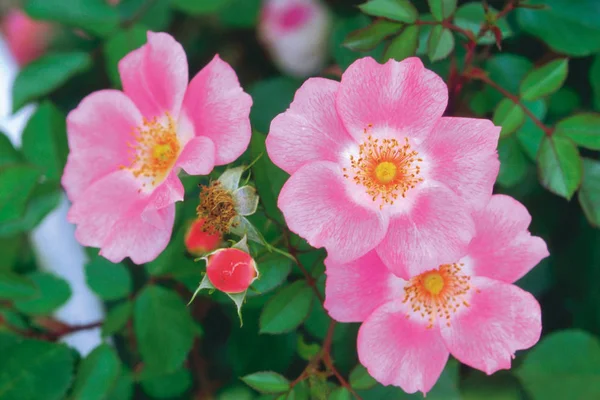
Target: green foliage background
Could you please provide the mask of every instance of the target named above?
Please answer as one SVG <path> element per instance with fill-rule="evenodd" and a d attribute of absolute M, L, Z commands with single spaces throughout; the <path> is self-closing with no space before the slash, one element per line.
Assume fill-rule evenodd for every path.
<path fill-rule="evenodd" d="M 265 153 L 264 141 L 271 119 L 288 107 L 302 81 L 281 75 L 255 39 L 260 0 L 124 0 L 115 8 L 103 0 L 26 0 L 23 8 L 33 18 L 50 21 L 62 28 L 49 53 L 20 72 L 13 89 L 14 111 L 32 101 L 40 104 L 24 131 L 22 148 L 14 149 L 5 135 L 0 135 L 0 400 L 259 399 L 405 399 L 422 397 L 379 385 L 356 363 L 356 324 L 332 324 L 322 305 L 325 251 L 313 249 L 286 228 L 275 201 L 286 176 L 271 163 Z M 532 349 L 518 353 L 512 369 L 489 376 L 451 361 L 427 399 L 559 400 L 600 398 L 600 162 L 600 20 L 600 3 L 596 0 L 463 1 L 449 0 L 378 0 L 364 1 L 328 0 L 335 21 L 329 41 L 329 65 L 344 69 L 356 59 L 368 54 L 382 61 L 416 55 L 447 81 L 451 93 L 447 115 L 487 117 L 503 127 L 498 150 L 502 166 L 494 192 L 510 194 L 526 205 L 533 218 L 531 232 L 545 239 L 552 254 L 517 284 L 535 295 L 542 305 L 544 332 L 540 343 Z M 240 328 L 234 305 L 223 294 L 201 295 L 188 308 L 186 304 L 202 276 L 203 266 L 185 252 L 183 241 L 186 225 L 194 216 L 200 185 L 218 177 L 222 168 L 207 177 L 183 177 L 187 202 L 177 204 L 177 220 L 171 243 L 161 256 L 147 265 L 111 264 L 90 248 L 85 274 L 90 288 L 103 300 L 108 316 L 97 324 L 114 345 L 103 344 L 84 359 L 57 340 L 66 334 L 86 327 L 59 324 L 50 315 L 70 298 L 71 290 L 64 280 L 39 270 L 27 234 L 57 205 L 61 195 L 60 179 L 67 155 L 65 116 L 91 91 L 121 86 L 115 65 L 123 55 L 144 43 L 147 29 L 169 31 L 185 48 L 193 75 L 217 53 L 232 65 L 254 101 L 251 116 L 254 132 L 250 149 L 236 164 L 248 164 L 262 154 L 251 170 L 251 181 L 261 196 L 259 211 L 250 220 L 271 244 L 291 254 L 297 262 L 256 245 L 252 249 L 262 275 L 243 308 L 244 325 Z M 335 79 L 335 67 L 322 74 Z"/>

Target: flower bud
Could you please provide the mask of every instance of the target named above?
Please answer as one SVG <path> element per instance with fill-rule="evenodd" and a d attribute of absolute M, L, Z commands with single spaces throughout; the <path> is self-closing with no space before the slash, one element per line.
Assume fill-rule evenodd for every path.
<path fill-rule="evenodd" d="M 259 25 L 259 38 L 267 49 L 276 65 L 285 73 L 295 76 L 307 76 L 319 72 L 324 66 L 327 55 L 327 48 L 331 22 L 327 9 L 320 0 L 266 0 L 262 10 Z"/>
<path fill-rule="evenodd" d="M 185 246 L 188 252 L 193 255 L 198 256 L 208 253 L 218 248 L 221 240 L 221 235 L 217 232 L 207 232 L 204 226 L 205 220 L 203 219 L 196 219 L 189 227 L 185 236 Z"/>
<path fill-rule="evenodd" d="M 2 21 L 0 26 L 3 35 L 10 50 L 18 64 L 23 66 L 40 57 L 46 51 L 52 36 L 52 28 L 49 24 L 42 22 L 33 20 L 22 11 L 14 9 L 8 12 Z"/>
<path fill-rule="evenodd" d="M 226 293 L 241 293 L 247 290 L 252 283 L 258 276 L 258 271 L 255 263 L 253 259 L 248 253 L 236 248 L 219 249 L 208 257 L 207 268 L 207 276 L 213 286 L 217 289 Z"/>

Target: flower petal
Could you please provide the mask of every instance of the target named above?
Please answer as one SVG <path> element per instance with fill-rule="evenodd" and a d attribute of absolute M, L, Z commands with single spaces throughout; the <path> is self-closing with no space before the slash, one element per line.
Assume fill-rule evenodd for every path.
<path fill-rule="evenodd" d="M 213 170 L 215 162 L 215 146 L 211 139 L 207 137 L 199 136 L 192 139 L 186 144 L 177 161 L 177 167 L 184 169 L 189 175 L 208 175 Z"/>
<path fill-rule="evenodd" d="M 426 137 L 445 110 L 448 98 L 448 90 L 442 79 L 433 72 L 425 69 L 418 57 L 410 57 L 400 62 L 390 60 L 382 66 L 369 56 L 354 62 L 343 74 L 337 101 L 337 110 L 349 133 L 359 140 L 363 134 L 363 130 L 371 125 L 374 131 L 378 128 L 390 128 L 403 137 L 408 136 L 417 140 Z"/>
<path fill-rule="evenodd" d="M 105 239 L 110 233 L 117 221 L 137 203 L 147 202 L 139 191 L 140 185 L 128 170 L 118 170 L 100 179 L 84 191 L 73 204 L 68 214 L 68 221 L 77 225 L 75 235 L 78 241 L 84 246 L 101 247 Z"/>
<path fill-rule="evenodd" d="M 354 142 L 353 138 L 347 133 L 335 109 L 335 99 L 340 83 L 328 79 L 318 78 L 311 78 L 306 81 L 296 93 L 294 100 L 287 111 L 279 115 L 272 121 L 269 134 L 266 141 L 267 150 L 272 161 L 278 166 L 290 174 L 294 173 L 297 169 L 311 161 L 327 161 L 338 162 L 341 154 L 346 146 Z"/>
<path fill-rule="evenodd" d="M 437 381 L 443 370 L 449 355 L 438 329 L 426 329 L 427 323 L 413 318 L 405 318 L 409 307 L 400 300 L 385 304 L 374 311 L 372 315 L 368 317 L 361 327 L 357 338 L 359 360 L 367 369 L 370 375 L 384 385 L 393 385 L 400 386 L 406 393 L 413 393 L 419 391 L 425 393 L 429 391 Z"/>
<path fill-rule="evenodd" d="M 454 262 L 463 256 L 474 233 L 474 224 L 471 216 L 464 204 L 452 191 L 441 185 L 424 187 L 419 191 L 414 200 L 412 207 L 403 213 L 392 217 L 387 235 L 376 249 L 382 260 L 397 276 L 407 279 L 445 263 Z"/>
<path fill-rule="evenodd" d="M 170 222 L 164 219 L 165 215 L 158 212 L 162 209 L 168 207 L 177 202 L 184 200 L 184 193 L 185 191 L 183 185 L 178 177 L 176 172 L 173 169 L 168 176 L 151 194 L 149 200 L 143 210 L 141 216 L 142 220 L 152 225 L 157 228 L 164 229 L 170 229 L 169 226 Z"/>
<path fill-rule="evenodd" d="M 526 208 L 516 200 L 508 196 L 502 195 L 494 195 L 485 209 L 473 215 L 477 232 L 469 246 L 467 262 L 474 275 L 487 277 L 509 283 L 515 282 L 523 276 L 549 254 L 546 244 L 543 239 L 531 235 L 527 229 L 532 219 Z"/>
<path fill-rule="evenodd" d="M 314 247 L 325 247 L 331 259 L 340 262 L 348 262 L 364 255 L 378 244 L 385 234 L 388 222 L 387 218 L 380 213 L 362 207 L 352 201 L 347 195 L 341 172 L 338 166 L 330 162 L 322 161 L 307 164 L 294 173 L 282 188 L 278 201 L 278 205 L 285 217 L 287 224 L 291 230 L 304 238 Z"/>
<path fill-rule="evenodd" d="M 202 69 L 192 80 L 185 95 L 183 106 L 184 118 L 190 121 L 196 136 L 204 136 L 209 138 L 214 142 L 216 152 L 215 161 L 216 166 L 230 163 L 237 159 L 247 148 L 251 137 L 251 129 L 249 116 L 252 100 L 250 96 L 242 90 L 235 72 L 230 65 L 223 61 L 216 55 L 211 62 Z"/>
<path fill-rule="evenodd" d="M 327 258 L 325 261 L 327 278 L 325 287 L 326 295 L 324 306 L 332 317 L 341 322 L 362 322 L 377 308 L 387 302 L 400 298 L 404 295 L 404 287 L 406 282 L 392 274 L 382 262 L 374 250 L 354 261 L 344 264 L 337 263 Z"/>
<path fill-rule="evenodd" d="M 511 284 L 480 277 L 473 277 L 471 283 L 478 291 L 474 293 L 470 300 L 470 306 L 457 314 L 451 321 L 451 326 L 441 325 L 441 332 L 451 354 L 463 363 L 490 374 L 500 369 L 508 369 L 511 365 L 511 360 L 516 350 L 526 349 L 534 345 L 539 339 L 541 332 L 541 313 L 539 304 L 531 294 Z"/>
<path fill-rule="evenodd" d="M 119 69 L 124 91 L 134 102 L 147 119 L 164 116 L 167 111 L 177 120 L 188 82 L 188 68 L 186 55 L 182 46 L 169 34 L 148 32 L 148 43 L 133 51 L 123 58 L 119 63 Z"/>
<path fill-rule="evenodd" d="M 83 99 L 76 109 L 70 112 L 67 118 L 67 127 L 70 152 L 62 179 L 62 183 L 71 201 L 75 201 L 92 183 L 110 173 L 118 170 L 120 166 L 129 165 L 129 148 L 127 144 L 135 128 L 142 123 L 142 116 L 134 104 L 124 93 L 114 90 L 103 90 L 93 93 Z"/>
<path fill-rule="evenodd" d="M 493 186 L 499 170 L 498 156 L 496 151 L 501 128 L 494 126 L 491 121 L 483 119 L 445 117 L 441 118 L 423 144 L 425 151 L 428 156 L 428 173 L 432 179 L 442 183 L 451 189 L 466 203 L 472 205 L 472 210 L 480 210 L 487 204 L 492 194 Z"/>
<path fill-rule="evenodd" d="M 144 221 L 138 210 L 133 210 L 129 213 L 121 217 L 114 225 L 109 236 L 105 240 L 99 254 L 114 263 L 119 262 L 126 257 L 130 257 L 133 262 L 137 264 L 141 264 L 149 262 L 153 260 L 165 249 L 169 242 L 173 228 L 175 212 L 175 205 L 173 204 L 157 211 L 159 219 L 164 221 L 164 228 L 159 228 Z"/>

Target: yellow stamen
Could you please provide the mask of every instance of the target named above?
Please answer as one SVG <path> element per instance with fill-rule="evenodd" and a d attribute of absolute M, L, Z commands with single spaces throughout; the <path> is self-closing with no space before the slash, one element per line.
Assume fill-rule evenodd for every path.
<path fill-rule="evenodd" d="M 222 187 L 219 181 L 214 181 L 208 186 L 201 186 L 200 203 L 197 208 L 197 213 L 200 218 L 204 218 L 203 231 L 213 234 L 218 233 L 224 234 L 228 233 L 232 226 L 235 226 L 234 219 L 237 215 L 235 208 L 235 203 L 233 198 L 231 192 Z"/>

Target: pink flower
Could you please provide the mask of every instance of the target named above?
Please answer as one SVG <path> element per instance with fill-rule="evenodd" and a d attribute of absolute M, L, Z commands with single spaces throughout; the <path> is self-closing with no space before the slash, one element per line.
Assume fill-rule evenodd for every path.
<path fill-rule="evenodd" d="M 205 219 L 199 218 L 191 223 L 185 235 L 184 243 L 186 248 L 189 253 L 198 256 L 205 254 L 217 249 L 221 241 L 221 234 L 218 232 L 209 232 L 204 230 Z"/>
<path fill-rule="evenodd" d="M 249 254 L 237 248 L 218 249 L 208 257 L 207 266 L 207 276 L 211 284 L 217 289 L 226 293 L 232 294 L 245 292 L 258 276 L 258 270 L 255 262 Z"/>
<path fill-rule="evenodd" d="M 383 384 L 400 386 L 405 392 L 429 391 L 439 377 L 450 354 L 465 364 L 490 374 L 500 369 L 509 369 L 515 351 L 531 347 L 538 341 L 541 330 L 541 317 L 539 305 L 533 296 L 512 284 L 527 273 L 542 259 L 549 255 L 545 242 L 540 237 L 532 237 L 527 229 L 532 219 L 524 206 L 508 196 L 495 195 L 484 210 L 474 214 L 476 234 L 462 258 L 446 259 L 447 263 L 434 268 L 430 265 L 405 280 L 393 275 L 374 251 L 351 263 L 342 265 L 326 259 L 327 273 L 325 307 L 334 319 L 345 322 L 363 322 L 358 334 L 358 349 L 359 359 L 373 377 Z"/>
<path fill-rule="evenodd" d="M 283 72 L 296 76 L 307 76 L 317 72 L 324 66 L 327 56 L 328 42 L 331 23 L 327 9 L 320 0 L 266 0 L 262 9 L 258 28 L 259 38 L 269 52 L 274 61 Z"/>
<path fill-rule="evenodd" d="M 165 248 L 169 240 L 174 222 L 175 202 L 183 200 L 184 189 L 177 175 L 180 168 L 192 175 L 205 175 L 211 172 L 214 166 L 228 164 L 240 156 L 248 146 L 251 134 L 249 115 L 252 100 L 241 88 L 234 70 L 217 56 L 188 83 L 188 68 L 184 48 L 168 34 L 148 32 L 148 43 L 120 60 L 119 68 L 124 90 L 101 90 L 88 96 L 68 115 L 67 123 L 70 152 L 62 182 L 73 205 L 67 218 L 77 225 L 76 237 L 83 245 L 101 248 L 100 254 L 115 263 L 128 256 L 136 263 L 150 262 Z"/>
<path fill-rule="evenodd" d="M 40 57 L 46 51 L 52 36 L 52 28 L 49 24 L 32 19 L 22 11 L 14 9 L 8 12 L 1 24 L 2 32 L 4 35 L 8 46 L 15 59 L 19 65 L 23 66 Z"/>
<path fill-rule="evenodd" d="M 267 150 L 274 163 L 292 175 L 281 191 L 278 203 L 289 227 L 315 247 L 325 247 L 331 259 L 346 263 L 374 250 L 397 275 L 407 279 L 424 265 L 438 265 L 447 257 L 459 259 L 475 232 L 470 212 L 483 208 L 489 200 L 499 167 L 496 150 L 500 129 L 487 120 L 477 119 L 442 117 L 447 101 L 447 87 L 439 76 L 424 68 L 419 58 L 410 58 L 400 62 L 391 60 L 382 66 L 370 58 L 363 58 L 352 64 L 343 75 L 340 83 L 322 78 L 309 78 L 298 91 L 289 109 L 273 120 L 267 140 Z"/>

